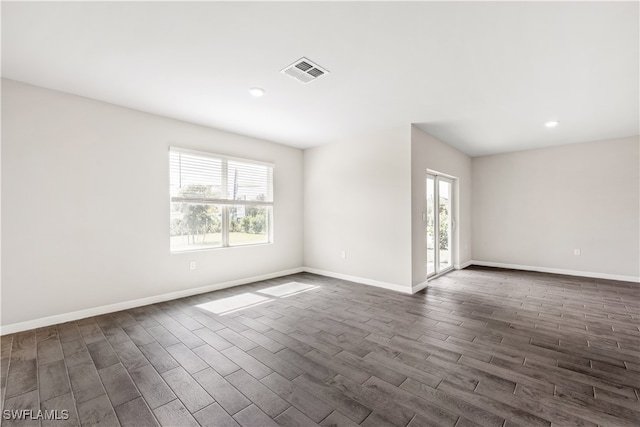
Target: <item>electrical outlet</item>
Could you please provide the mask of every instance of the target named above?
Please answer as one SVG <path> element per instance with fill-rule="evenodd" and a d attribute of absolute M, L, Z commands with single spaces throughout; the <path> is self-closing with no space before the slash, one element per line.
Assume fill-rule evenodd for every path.
<path fill-rule="evenodd" d="M 343 250 L 341 252 L 341 257 L 342 259 L 346 259 L 346 252 L 347 251 Z"/>
<path fill-rule="evenodd" d="M 574 249 L 574 255 L 576 256 L 580 256 L 581 254 L 581 249 Z"/>
<path fill-rule="evenodd" d="M 190 261 L 189 264 L 189 269 L 191 270 L 195 270 L 196 268 L 196 261 Z"/>

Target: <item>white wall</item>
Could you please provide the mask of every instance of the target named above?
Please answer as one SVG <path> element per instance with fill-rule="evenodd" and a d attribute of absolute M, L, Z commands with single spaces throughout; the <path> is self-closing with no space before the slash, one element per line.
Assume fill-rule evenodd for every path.
<path fill-rule="evenodd" d="M 640 146 L 638 137 L 578 144 L 551 148 L 474 158 L 472 162 L 473 180 L 473 258 L 477 261 L 559 269 L 588 274 L 620 276 L 631 279 L 640 277 Z M 581 249 L 582 256 L 574 256 L 573 249 Z"/>
<path fill-rule="evenodd" d="M 303 267 L 408 292 L 426 278 L 426 247 L 424 243 L 425 173 L 428 168 L 457 177 L 458 249 L 455 264 L 471 261 L 538 267 L 632 279 L 640 276 L 640 147 L 638 137 L 476 158 L 472 159 L 415 127 L 408 126 L 367 134 L 303 151 L 281 145 L 126 109 L 105 103 L 3 79 L 2 83 L 2 326 L 214 284 L 235 282 Z M 273 244 L 177 254 L 169 254 L 168 147 L 172 145 L 275 163 L 275 240 Z M 189 271 L 188 261 L 197 260 L 198 269 Z M 582 256 L 573 256 L 574 247 L 582 249 Z"/>
<path fill-rule="evenodd" d="M 454 246 L 453 262 L 457 266 L 463 265 L 471 260 L 471 158 L 465 154 L 430 135 L 415 126 L 411 126 L 411 167 L 412 205 L 411 209 L 412 217 L 412 284 L 416 285 L 425 282 L 427 275 L 426 262 L 427 258 L 426 237 L 426 224 L 422 219 L 422 215 L 426 210 L 426 175 L 427 169 L 456 177 L 454 184 L 454 191 L 453 210 L 457 218 L 457 226 L 453 232 Z"/>
<path fill-rule="evenodd" d="M 304 192 L 305 266 L 313 269 L 365 279 L 409 292 L 411 284 L 411 214 L 410 125 L 361 136 L 305 150 L 304 155 Z M 341 253 L 346 250 L 346 259 L 342 259 Z"/>
<path fill-rule="evenodd" d="M 303 267 L 302 187 L 302 151 L 297 149 L 139 112 L 85 98 L 48 90 L 8 80 L 2 80 L 2 326 L 69 312 Z M 275 238 L 273 244 L 176 254 L 169 254 L 168 149 L 171 145 L 275 163 L 274 188 Z M 189 271 L 189 260 L 197 261 L 197 270 Z"/>

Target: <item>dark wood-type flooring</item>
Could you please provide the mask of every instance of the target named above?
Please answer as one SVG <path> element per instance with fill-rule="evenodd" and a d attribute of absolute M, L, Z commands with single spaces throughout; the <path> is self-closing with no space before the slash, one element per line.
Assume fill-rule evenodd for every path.
<path fill-rule="evenodd" d="M 413 296 L 305 273 L 1 337 L 2 425 L 198 426 L 459 426 L 639 426 L 640 344 L 639 284 L 485 268 L 468 268 L 433 280 L 427 289 Z M 39 410 L 68 410 L 69 420 L 4 420 L 11 410 L 32 410 L 36 419 Z"/>

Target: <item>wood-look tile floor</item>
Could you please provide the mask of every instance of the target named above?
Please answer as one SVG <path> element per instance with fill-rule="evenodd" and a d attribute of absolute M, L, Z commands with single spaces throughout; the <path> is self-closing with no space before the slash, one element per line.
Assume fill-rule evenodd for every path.
<path fill-rule="evenodd" d="M 471 268 L 434 279 L 426 290 L 412 296 L 309 274 L 300 274 L 1 337 L 2 425 L 209 426 L 462 426 L 517 426 L 528 425 L 639 426 L 640 344 L 639 316 L 640 284 L 493 269 Z M 6 420 L 7 410 L 32 410 L 36 419 L 39 410 L 68 410 L 69 420 Z"/>

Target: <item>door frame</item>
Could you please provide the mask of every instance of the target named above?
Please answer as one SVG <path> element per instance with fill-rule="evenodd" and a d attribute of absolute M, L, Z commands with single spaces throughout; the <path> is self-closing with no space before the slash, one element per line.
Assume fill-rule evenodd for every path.
<path fill-rule="evenodd" d="M 427 265 L 427 280 L 433 279 L 454 269 L 457 252 L 454 250 L 457 244 L 457 206 L 455 206 L 457 191 L 457 177 L 428 169 L 424 180 L 427 186 L 427 179 L 433 179 L 434 183 L 434 271 L 429 273 Z M 450 223 L 449 235 L 450 245 L 449 249 L 450 255 L 450 265 L 446 268 L 440 271 L 440 251 L 439 247 L 440 229 L 439 206 L 439 185 L 441 180 L 450 183 L 450 190 L 449 219 Z M 425 208 L 425 223 L 427 213 Z M 425 192 L 425 202 L 426 200 L 426 190 Z M 425 228 L 425 237 L 426 235 L 426 226 Z"/>

